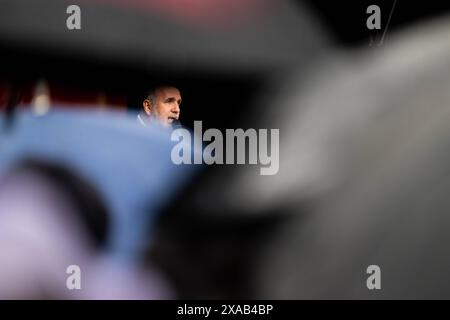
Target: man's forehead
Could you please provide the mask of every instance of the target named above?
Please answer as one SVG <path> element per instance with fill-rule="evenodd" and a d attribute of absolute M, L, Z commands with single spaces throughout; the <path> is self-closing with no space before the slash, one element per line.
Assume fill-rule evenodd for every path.
<path fill-rule="evenodd" d="M 181 97 L 180 92 L 177 88 L 168 86 L 166 87 L 161 87 L 157 88 L 155 93 L 158 95 L 160 95 L 163 97 L 170 97 L 168 96 L 177 97 Z"/>

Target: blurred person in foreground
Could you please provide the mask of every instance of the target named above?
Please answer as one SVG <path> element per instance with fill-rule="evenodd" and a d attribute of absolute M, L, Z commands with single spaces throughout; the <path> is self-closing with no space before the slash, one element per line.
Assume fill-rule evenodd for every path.
<path fill-rule="evenodd" d="M 170 285 L 160 273 L 154 269 L 151 261 L 144 262 L 142 258 L 142 248 L 152 241 L 153 221 L 159 212 L 159 208 L 172 198 L 172 193 L 188 177 L 191 167 L 177 167 L 170 160 L 171 145 L 166 130 L 155 124 L 143 129 L 133 117 L 113 112 L 101 112 L 93 110 L 66 110 L 55 107 L 40 118 L 25 110 L 17 112 L 9 128 L 1 128 L 5 121 L 0 121 L 0 129 L 5 129 L 0 137 L 0 244 L 0 297 L 7 298 L 142 299 L 169 298 L 174 296 Z M 65 286 L 69 276 L 66 270 L 72 264 L 81 268 L 81 290 L 70 290 Z M 143 172 L 140 168 L 152 161 L 152 166 Z"/>
<path fill-rule="evenodd" d="M 176 87 L 164 85 L 159 85 L 151 89 L 146 95 L 146 97 L 143 102 L 141 112 L 137 115 L 139 123 L 145 126 L 152 122 L 157 122 L 166 127 L 174 126 L 178 123 L 180 115 L 180 107 L 182 100 L 180 91 Z"/>
<path fill-rule="evenodd" d="M 5 299 L 144 299 L 167 298 L 170 294 L 164 282 L 155 274 L 151 277 L 149 268 L 137 267 L 131 268 L 115 263 L 105 252 L 109 220 L 106 207 L 97 190 L 86 181 L 60 165 L 55 165 L 38 161 L 27 161 L 17 166 L 0 180 L 0 298 Z M 67 268 L 74 265 L 80 268 L 79 290 L 68 285 L 70 273 Z"/>
<path fill-rule="evenodd" d="M 259 259 L 260 281 L 257 297 L 275 299 L 450 299 L 450 248 L 449 244 L 450 224 L 450 159 L 449 155 L 450 135 L 450 16 L 439 19 L 411 27 L 391 36 L 389 42 L 379 50 L 368 49 L 349 53 L 331 61 L 299 95 L 291 84 L 283 102 L 286 110 L 282 118 L 285 137 L 279 176 L 265 188 L 250 188 L 243 182 L 240 187 L 253 190 L 254 201 L 272 195 L 269 204 L 292 214 L 292 219 Z M 369 267 L 374 265 L 380 268 L 380 289 L 369 289 L 371 283 Z M 309 200 L 308 211 L 301 205 Z"/>

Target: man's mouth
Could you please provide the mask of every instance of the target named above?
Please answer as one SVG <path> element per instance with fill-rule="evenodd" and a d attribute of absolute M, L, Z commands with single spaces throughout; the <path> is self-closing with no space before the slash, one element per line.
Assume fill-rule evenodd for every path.
<path fill-rule="evenodd" d="M 178 120 L 178 118 L 176 117 L 168 117 L 168 122 L 171 123 Z"/>

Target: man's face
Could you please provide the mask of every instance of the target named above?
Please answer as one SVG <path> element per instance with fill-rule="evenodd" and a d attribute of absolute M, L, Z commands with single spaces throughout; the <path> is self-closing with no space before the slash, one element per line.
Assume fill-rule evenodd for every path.
<path fill-rule="evenodd" d="M 175 121 L 179 119 L 180 113 L 181 96 L 179 90 L 173 87 L 162 87 L 155 90 L 155 99 L 154 104 L 151 104 L 150 109 L 150 114 L 160 121 L 164 125 L 170 125 Z"/>

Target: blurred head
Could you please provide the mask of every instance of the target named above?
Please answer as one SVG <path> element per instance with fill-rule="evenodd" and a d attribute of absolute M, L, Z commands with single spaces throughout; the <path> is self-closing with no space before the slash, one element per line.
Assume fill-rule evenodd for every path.
<path fill-rule="evenodd" d="M 106 207 L 96 188 L 83 178 L 65 166 L 40 160 L 28 160 L 18 164 L 0 178 L 0 260 L 0 284 L 0 298 L 5 299 L 31 299 L 82 298 L 84 294 L 90 294 L 91 290 L 83 291 L 70 291 L 66 285 L 67 268 L 73 264 L 81 268 L 88 274 L 106 248 L 109 219 Z"/>
<path fill-rule="evenodd" d="M 158 86 L 151 90 L 148 94 L 143 102 L 143 109 L 146 115 L 150 116 L 156 119 L 162 123 L 162 124 L 167 126 L 178 120 L 180 115 L 180 105 L 182 100 L 180 92 L 177 88 L 170 86 Z"/>

